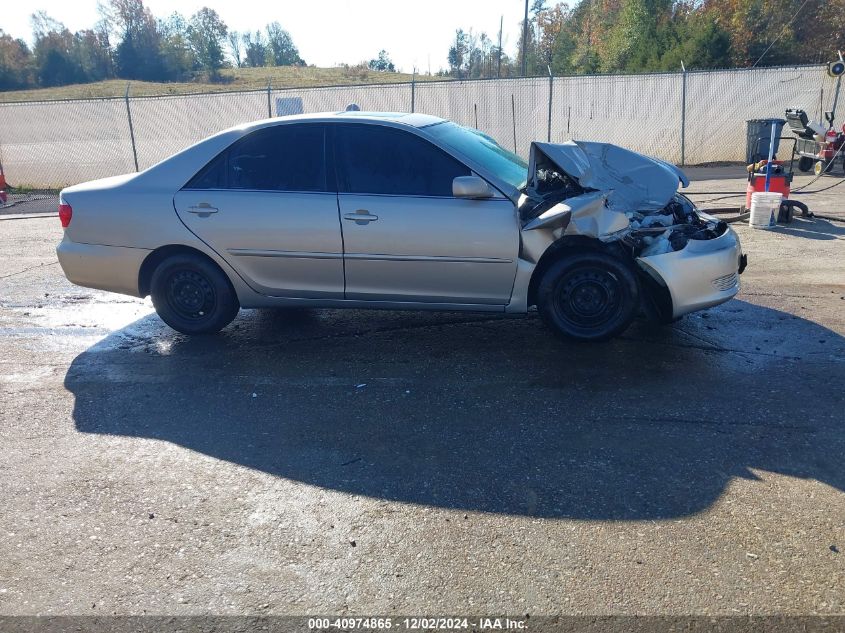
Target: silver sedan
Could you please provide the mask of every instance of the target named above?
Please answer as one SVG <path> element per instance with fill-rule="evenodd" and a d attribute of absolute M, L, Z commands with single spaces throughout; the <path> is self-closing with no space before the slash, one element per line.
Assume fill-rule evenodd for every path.
<path fill-rule="evenodd" d="M 240 308 L 291 306 L 447 310 L 525 313 L 534 306 L 556 333 L 579 340 L 602 340 L 620 334 L 640 312 L 664 321 L 729 300 L 736 294 L 745 260 L 735 233 L 724 223 L 700 212 L 677 189 L 687 178 L 672 165 L 605 143 L 532 144 L 528 163 L 480 132 L 428 115 L 347 112 L 275 118 L 234 128 L 215 135 L 142 172 L 76 185 L 60 192 L 60 216 L 65 232 L 57 251 L 65 275 L 75 284 L 141 297 L 151 295 L 157 312 L 170 327 L 187 334 L 215 333 L 230 324 Z"/>

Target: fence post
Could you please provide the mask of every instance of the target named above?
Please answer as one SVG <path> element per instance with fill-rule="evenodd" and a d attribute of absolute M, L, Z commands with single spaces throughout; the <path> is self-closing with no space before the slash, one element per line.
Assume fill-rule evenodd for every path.
<path fill-rule="evenodd" d="M 410 112 L 413 113 L 415 112 L 415 82 L 416 68 L 414 67 L 412 75 L 411 90 L 411 105 Z"/>
<path fill-rule="evenodd" d="M 518 153 L 517 150 L 516 126 L 515 115 L 515 97 L 512 93 L 512 121 L 513 135 L 514 149 L 514 153 Z"/>
<path fill-rule="evenodd" d="M 271 81 L 268 81 L 267 92 L 267 100 L 268 114 L 268 118 L 272 118 L 273 114 L 272 115 L 271 94 Z"/>
<path fill-rule="evenodd" d="M 548 111 L 548 119 L 547 138 L 547 142 L 551 142 L 552 114 L 553 88 L 553 75 L 550 66 L 547 66 L 549 75 L 549 88 Z"/>
<path fill-rule="evenodd" d="M 132 148 L 135 171 L 138 172 L 139 168 L 137 155 L 136 144 L 129 100 L 130 83 L 128 82 L 126 87 L 125 96 L 125 102 Z"/>
<path fill-rule="evenodd" d="M 680 132 L 681 136 L 680 163 L 681 166 L 685 166 L 685 147 L 686 105 L 687 73 L 684 65 L 681 61 L 682 71 L 682 87 L 681 110 L 681 128 Z"/>

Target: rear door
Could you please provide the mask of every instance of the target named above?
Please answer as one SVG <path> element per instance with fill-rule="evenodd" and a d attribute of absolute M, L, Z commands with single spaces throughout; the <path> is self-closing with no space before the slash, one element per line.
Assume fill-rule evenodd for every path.
<path fill-rule="evenodd" d="M 455 198 L 451 193 L 454 177 L 471 175 L 470 169 L 426 139 L 406 130 L 373 124 L 338 124 L 333 130 L 339 193 L 338 197 L 345 251 L 346 298 L 386 301 L 506 305 L 510 299 L 516 268 L 519 233 L 515 207 L 511 201 L 503 197 L 475 200 Z"/>
<path fill-rule="evenodd" d="M 274 296 L 313 298 L 342 298 L 344 287 L 342 244 L 334 180 L 327 177 L 325 126 L 318 124 L 284 124 L 257 130 L 232 145 L 191 180 L 174 198 L 175 210 L 187 227 L 222 256 L 258 292 Z"/>

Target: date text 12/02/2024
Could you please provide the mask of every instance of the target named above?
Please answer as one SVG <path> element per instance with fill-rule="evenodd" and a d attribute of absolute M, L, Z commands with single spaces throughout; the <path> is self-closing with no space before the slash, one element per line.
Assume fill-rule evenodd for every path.
<path fill-rule="evenodd" d="M 343 617 L 341 618 L 309 618 L 308 625 L 309 629 L 316 631 L 344 630 L 381 631 L 395 628 L 401 630 L 526 630 L 526 620 L 504 617 L 483 617 L 477 618 L 455 617 L 410 617 L 402 618 L 380 617 Z"/>

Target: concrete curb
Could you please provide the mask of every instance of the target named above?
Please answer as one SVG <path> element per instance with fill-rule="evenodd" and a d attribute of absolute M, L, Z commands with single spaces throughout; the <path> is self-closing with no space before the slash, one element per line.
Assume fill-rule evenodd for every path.
<path fill-rule="evenodd" d="M 43 213 L 19 214 L 14 214 L 0 215 L 0 221 L 7 220 L 16 220 L 33 219 L 51 217 L 58 217 L 58 212 L 41 212 Z"/>

